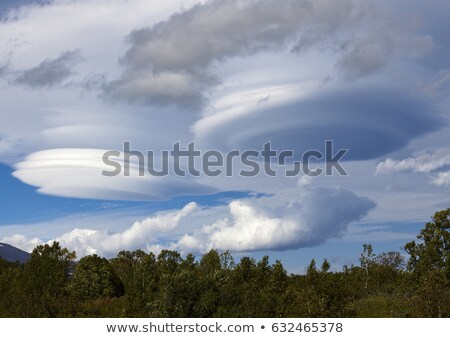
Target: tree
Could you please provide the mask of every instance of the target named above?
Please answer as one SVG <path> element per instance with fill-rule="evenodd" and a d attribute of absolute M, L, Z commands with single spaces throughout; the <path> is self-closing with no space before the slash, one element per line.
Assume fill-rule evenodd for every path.
<path fill-rule="evenodd" d="M 324 259 L 324 260 L 321 267 L 321 272 L 324 273 L 328 273 L 330 268 L 330 265 L 327 259 Z"/>
<path fill-rule="evenodd" d="M 25 301 L 26 303 L 26 298 L 22 291 L 20 287 L 19 279 L 21 275 L 22 269 L 21 265 L 18 263 L 12 263 L 7 261 L 0 257 L 0 318 L 9 317 L 14 317 L 21 316 L 21 312 L 17 305 L 21 303 L 20 301 Z"/>
<path fill-rule="evenodd" d="M 175 273 L 182 261 L 180 254 L 178 252 L 169 250 L 162 250 L 158 256 L 157 259 L 157 267 L 160 273 L 162 274 L 166 274 Z"/>
<path fill-rule="evenodd" d="M 368 288 L 370 276 L 370 271 L 371 267 L 375 264 L 375 254 L 373 253 L 373 249 L 371 244 L 363 244 L 363 252 L 360 257 L 360 260 L 361 266 L 365 271 L 366 275 L 365 282 L 365 289 L 367 290 Z"/>
<path fill-rule="evenodd" d="M 68 291 L 68 287 L 76 256 L 75 252 L 72 252 L 65 248 L 61 248 L 58 242 L 54 242 L 50 245 L 46 244 L 37 246 L 33 251 L 30 258 L 27 262 L 24 267 L 22 282 L 21 286 L 28 299 L 24 307 L 24 312 L 26 316 L 35 317 L 52 317 L 57 316 L 61 309 L 64 309 L 64 300 L 67 296 Z"/>
<path fill-rule="evenodd" d="M 441 317 L 449 315 L 448 308 L 444 309 L 445 302 L 447 304 L 449 299 L 448 290 L 449 283 L 443 270 L 433 269 L 420 276 L 417 291 L 417 295 L 413 298 L 414 312 L 416 312 L 416 316 L 423 317 Z"/>
<path fill-rule="evenodd" d="M 312 259 L 310 263 L 307 268 L 307 276 L 314 277 L 316 276 L 318 272 L 317 271 L 316 263 L 315 259 Z"/>
<path fill-rule="evenodd" d="M 417 237 L 418 242 L 414 241 L 408 242 L 403 249 L 411 256 L 408 262 L 408 269 L 420 276 L 431 270 L 436 270 L 443 271 L 446 275 L 447 279 L 450 280 L 450 208 L 436 212 L 432 218 L 432 222 L 428 222 Z"/>
<path fill-rule="evenodd" d="M 221 266 L 223 270 L 231 270 L 235 268 L 235 262 L 233 257 L 230 252 L 231 251 L 226 250 L 220 254 L 220 258 Z"/>
<path fill-rule="evenodd" d="M 399 252 L 395 251 L 390 251 L 388 252 L 384 252 L 380 254 L 377 255 L 375 259 L 375 263 L 382 266 L 391 268 L 394 270 L 399 271 L 403 270 L 404 266 L 404 258 Z"/>
<path fill-rule="evenodd" d="M 210 250 L 209 252 L 203 255 L 200 261 L 200 271 L 201 271 L 203 275 L 207 275 L 214 274 L 219 271 L 221 270 L 221 261 L 220 256 L 216 250 Z"/>
<path fill-rule="evenodd" d="M 95 255 L 83 257 L 79 262 L 76 267 L 75 273 L 71 283 L 72 294 L 81 300 L 87 300 L 107 297 L 111 298 L 116 297 L 121 297 L 124 293 L 124 286 L 122 281 L 117 274 L 108 260 Z"/>
<path fill-rule="evenodd" d="M 141 250 L 123 251 L 119 252 L 116 258 L 111 259 L 111 263 L 114 269 L 118 274 L 124 284 L 126 300 L 128 305 L 126 310 L 131 314 L 141 317 L 146 317 L 153 316 L 153 310 L 155 307 L 155 300 L 158 290 L 159 274 L 156 268 L 156 256 L 152 253 L 148 254 Z"/>

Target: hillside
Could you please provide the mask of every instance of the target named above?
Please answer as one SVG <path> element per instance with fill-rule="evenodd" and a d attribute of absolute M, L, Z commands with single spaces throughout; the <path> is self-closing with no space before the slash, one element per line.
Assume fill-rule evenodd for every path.
<path fill-rule="evenodd" d="M 6 260 L 11 262 L 15 262 L 17 261 L 21 263 L 25 263 L 29 258 L 30 254 L 24 251 L 10 245 L 4 243 L 0 243 L 0 257 L 1 257 Z"/>

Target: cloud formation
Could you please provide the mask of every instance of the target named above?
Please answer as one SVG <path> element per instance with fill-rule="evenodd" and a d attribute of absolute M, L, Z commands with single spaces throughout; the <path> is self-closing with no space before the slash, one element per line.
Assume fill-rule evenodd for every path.
<path fill-rule="evenodd" d="M 115 255 L 121 250 L 126 250 L 145 249 L 156 240 L 158 236 L 177 227 L 182 219 L 190 215 L 198 206 L 194 203 L 189 203 L 185 207 L 178 211 L 157 214 L 144 220 L 135 222 L 131 227 L 119 233 L 110 233 L 106 231 L 87 229 L 75 229 L 52 240 L 58 241 L 61 245 L 77 252 L 79 258 L 91 254 L 98 254 L 110 257 Z M 39 244 L 43 244 L 43 240 L 37 239 L 26 240 L 24 236 L 16 235 L 2 239 L 6 242 L 29 251 Z"/>
<path fill-rule="evenodd" d="M 24 161 L 17 164 L 13 175 L 25 183 L 38 187 L 38 192 L 55 196 L 111 200 L 134 200 L 138 201 L 167 199 L 174 196 L 183 195 L 192 195 L 212 193 L 214 189 L 196 182 L 188 178 L 168 176 L 164 177 L 147 176 L 139 176 L 139 165 L 137 161 L 130 163 L 130 176 L 124 176 L 122 171 L 120 175 L 113 177 L 107 177 L 102 175 L 103 170 L 111 172 L 112 168 L 103 162 L 103 154 L 108 150 L 96 149 L 52 149 L 31 154 Z M 114 159 L 124 168 L 123 153 L 121 156 Z"/>
<path fill-rule="evenodd" d="M 376 204 L 366 197 L 360 197 L 345 189 L 318 187 L 295 192 L 294 196 L 280 195 L 231 201 L 228 205 L 228 212 L 226 217 L 213 221 L 207 225 L 195 224 L 198 220 L 198 216 L 208 212 L 208 209 L 202 210 L 194 203 L 190 203 L 178 211 L 158 214 L 141 221 L 136 222 L 129 228 L 117 233 L 90 229 L 76 229 L 55 238 L 63 245 L 75 250 L 81 255 L 96 253 L 111 257 L 121 250 L 131 250 L 139 248 L 156 251 L 163 249 L 171 249 L 186 252 L 204 252 L 211 249 L 228 250 L 235 252 L 242 252 L 266 250 L 287 250 L 313 246 L 324 243 L 327 239 L 343 237 L 350 223 L 361 220 Z M 27 240 L 22 236 L 11 236 L 1 241 L 27 248 L 34 244 L 43 242 L 39 239 Z M 187 229 L 180 229 L 185 226 L 194 230 L 190 233 L 186 233 Z M 218 207 L 213 207 L 209 212 L 216 216 L 214 210 Z M 196 211 L 197 217 L 190 217 Z"/>
<path fill-rule="evenodd" d="M 450 186 L 450 171 L 445 171 L 447 172 L 440 172 L 436 177 L 432 178 L 432 183 L 438 186 Z"/>
<path fill-rule="evenodd" d="M 265 250 L 285 250 L 313 246 L 320 244 L 331 238 L 339 238 L 345 234 L 349 223 L 359 220 L 375 207 L 375 203 L 366 197 L 359 197 L 345 189 L 317 187 L 298 194 L 296 199 L 281 203 L 274 200 L 281 196 L 232 201 L 229 205 L 230 216 L 203 227 L 200 231 L 191 235 L 186 235 L 177 243 L 176 247 L 191 250 L 196 242 L 202 250 L 216 249 L 241 252 Z"/>
<path fill-rule="evenodd" d="M 408 172 L 412 173 L 431 174 L 436 174 L 430 177 L 430 182 L 435 185 L 440 186 L 445 186 L 450 185 L 450 171 L 445 169 L 450 168 L 450 152 L 446 149 L 442 149 L 432 152 L 422 152 L 415 154 L 411 157 L 400 160 L 396 160 L 388 158 L 377 165 L 376 171 L 376 175 L 402 173 Z"/>
<path fill-rule="evenodd" d="M 253 92 L 231 94 L 217 103 L 215 111 L 196 122 L 193 128 L 196 138 L 202 145 L 222 149 L 260 149 L 264 143 L 271 141 L 274 148 L 279 150 L 292 149 L 299 158 L 308 149 L 323 150 L 325 140 L 333 140 L 335 148 L 350 149 L 344 160 L 364 160 L 376 158 L 402 148 L 412 140 L 420 135 L 437 130 L 442 126 L 443 120 L 436 112 L 431 102 L 417 95 L 384 85 L 359 83 L 358 85 L 349 85 L 329 86 L 316 91 L 304 90 L 300 84 L 287 86 L 260 88 L 255 96 Z M 270 101 L 263 106 L 259 105 L 259 98 L 264 95 L 270 95 Z"/>
<path fill-rule="evenodd" d="M 18 72 L 13 82 L 17 84 L 26 86 L 34 89 L 41 88 L 48 88 L 60 85 L 71 76 L 74 74 L 74 66 L 82 60 L 80 50 L 73 50 L 61 53 L 56 59 L 47 59 L 43 61 L 35 67 Z"/>
<path fill-rule="evenodd" d="M 377 165 L 376 174 L 389 174 L 403 172 L 428 173 L 450 166 L 450 151 L 442 149 L 434 152 L 422 152 L 401 160 L 396 160 L 388 158 Z"/>
<path fill-rule="evenodd" d="M 326 36 L 339 34 L 359 22 L 364 13 L 365 6 L 357 2 L 349 0 L 334 1 L 330 0 L 303 1 L 277 0 L 260 0 L 244 1 L 232 0 L 222 1 L 212 0 L 180 12 L 150 27 L 133 31 L 126 39 L 131 46 L 120 61 L 125 68 L 121 77 L 105 86 L 106 97 L 131 103 L 197 105 L 204 101 L 204 92 L 220 81 L 219 77 L 212 71 L 212 67 L 232 57 L 247 57 L 260 52 L 276 50 L 285 52 L 291 49 L 297 53 L 307 49 L 323 41 Z M 171 92 L 167 95 L 161 94 L 162 89 Z M 309 39 L 306 45 L 305 35 Z"/>

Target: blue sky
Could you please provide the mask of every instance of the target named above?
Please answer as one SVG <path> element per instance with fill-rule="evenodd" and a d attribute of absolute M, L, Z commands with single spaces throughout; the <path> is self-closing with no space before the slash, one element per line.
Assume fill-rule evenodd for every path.
<path fill-rule="evenodd" d="M 56 239 L 82 256 L 95 253 L 112 258 L 119 249 L 175 250 L 200 254 L 212 248 L 231 251 L 236 255 L 269 256 L 282 259 L 290 271 L 302 272 L 311 258 L 330 258 L 334 270 L 357 261 L 363 243 L 372 243 L 377 251 L 397 250 L 415 235 L 436 210 L 449 207 L 450 165 L 449 129 L 450 49 L 447 41 L 449 4 L 444 1 L 401 1 L 309 0 L 304 2 L 284 0 L 222 1 L 174 0 L 156 4 L 144 0 L 4 1 L 0 5 L 0 240 L 29 251 L 36 245 Z M 311 150 L 323 151 L 325 140 L 333 140 L 335 149 L 349 149 L 342 162 L 349 175 L 285 177 L 282 165 L 276 168 L 277 176 L 240 177 L 176 176 L 172 171 L 167 177 L 139 176 L 135 166 L 130 176 L 104 177 L 102 156 L 107 150 L 122 150 L 125 140 L 140 152 L 170 150 L 177 141 L 185 148 L 192 141 L 201 152 L 261 149 L 269 140 L 277 151 L 291 150 L 298 154 Z M 233 163 L 234 173 L 243 166 Z"/>

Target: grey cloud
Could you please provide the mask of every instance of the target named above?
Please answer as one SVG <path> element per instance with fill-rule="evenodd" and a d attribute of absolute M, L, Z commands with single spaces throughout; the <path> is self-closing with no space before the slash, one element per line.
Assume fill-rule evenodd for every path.
<path fill-rule="evenodd" d="M 0 67 L 0 77 L 3 77 L 9 73 L 9 66 L 7 65 L 3 65 L 1 66 Z"/>
<path fill-rule="evenodd" d="M 429 36 L 416 36 L 408 37 L 393 28 L 388 29 L 377 30 L 362 37 L 355 38 L 342 46 L 342 55 L 336 65 L 338 69 L 347 79 L 352 80 L 366 76 L 376 72 L 383 68 L 388 62 L 398 54 L 402 59 L 415 59 L 420 58 L 432 50 L 434 45 L 433 39 Z"/>
<path fill-rule="evenodd" d="M 132 46 L 125 56 L 122 61 L 127 64 L 132 64 L 138 68 L 147 68 L 151 66 L 156 71 L 183 71 L 206 67 L 215 61 L 220 61 L 229 57 L 250 55 L 262 50 L 283 47 L 290 38 L 294 39 L 301 28 L 311 34 L 317 31 L 331 33 L 333 28 L 340 28 L 353 19 L 351 13 L 356 6 L 353 2 L 348 0 L 334 1 L 325 0 L 307 1 L 266 0 L 264 1 L 211 1 L 204 5 L 199 5 L 187 11 L 174 15 L 168 20 L 152 27 L 133 32 L 128 39 Z"/>
<path fill-rule="evenodd" d="M 201 105 L 204 99 L 201 93 L 207 83 L 202 83 L 196 79 L 190 74 L 186 73 L 167 72 L 163 72 L 156 74 L 146 71 L 141 72 L 131 71 L 123 74 L 120 79 L 103 85 L 104 92 L 107 98 L 112 98 L 119 101 L 127 102 L 131 104 L 154 105 L 163 105 L 173 102 L 186 107 L 197 107 Z"/>
<path fill-rule="evenodd" d="M 51 2 L 53 0 L 19 0 L 21 1 L 13 0 L 2 0 L 0 3 L 0 18 L 5 16 L 11 11 L 27 5 L 45 5 Z"/>
<path fill-rule="evenodd" d="M 389 38 L 383 39 L 379 37 L 371 41 L 363 40 L 359 40 L 353 43 L 343 54 L 340 60 L 337 64 L 338 68 L 347 79 L 354 79 L 368 75 L 380 69 L 384 66 L 392 51 L 394 42 Z"/>
<path fill-rule="evenodd" d="M 74 50 L 61 53 L 56 59 L 47 59 L 43 61 L 35 67 L 27 70 L 21 71 L 19 75 L 16 76 L 14 83 L 26 86 L 34 89 L 38 88 L 53 87 L 61 84 L 73 74 L 73 67 L 81 61 L 81 54 L 79 50 Z"/>
<path fill-rule="evenodd" d="M 271 141 L 274 148 L 279 150 L 292 149 L 300 157 L 302 153 L 310 149 L 323 150 L 325 139 L 333 140 L 335 148 L 350 149 L 343 160 L 363 160 L 377 158 L 404 147 L 412 140 L 426 133 L 437 130 L 446 123 L 437 113 L 436 110 L 429 101 L 418 96 L 392 87 L 370 86 L 360 84 L 324 89 L 320 93 L 286 103 L 281 103 L 261 108 L 257 102 L 244 113 L 233 114 L 234 110 L 230 109 L 205 117 L 197 122 L 193 128 L 197 141 L 204 146 L 209 147 L 232 149 L 260 149 L 265 142 Z M 239 111 L 241 105 L 237 101 L 235 109 Z"/>
<path fill-rule="evenodd" d="M 432 69 L 437 71 L 450 68 L 450 45 L 448 42 L 448 33 L 450 29 L 450 23 L 448 19 L 448 14 L 450 11 L 450 2 L 446 1 L 438 0 L 420 1 L 422 0 L 409 0 L 407 15 L 397 15 L 395 20 L 398 20 L 399 24 L 405 27 L 411 31 L 416 31 L 419 29 L 424 34 L 433 37 L 434 47 L 433 51 L 424 59 L 423 64 Z M 400 13 L 405 11 L 405 6 L 401 2 L 395 1 L 386 1 L 385 6 L 393 13 Z"/>
<path fill-rule="evenodd" d="M 220 81 L 211 71 L 211 67 L 232 57 L 252 55 L 259 52 L 276 50 L 287 51 L 294 45 L 297 51 L 302 48 L 295 42 L 309 36 L 309 45 L 313 45 L 328 35 L 334 36 L 360 22 L 364 12 L 365 5 L 351 0 L 334 1 L 330 0 L 303 1 L 281 0 L 257 0 L 245 1 L 231 0 L 227 1 L 210 1 L 174 15 L 167 20 L 150 27 L 131 32 L 127 40 L 132 45 L 121 60 L 124 70 L 122 77 L 104 86 L 105 96 L 111 99 L 144 104 L 156 104 L 176 103 L 182 105 L 189 103 L 198 104 L 204 101 L 204 92 Z M 180 92 L 166 92 L 181 88 Z"/>

